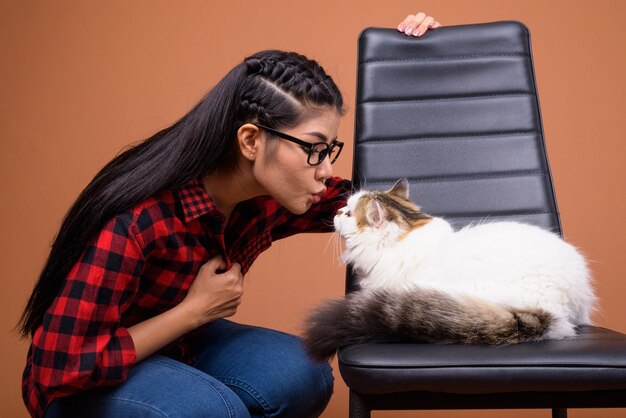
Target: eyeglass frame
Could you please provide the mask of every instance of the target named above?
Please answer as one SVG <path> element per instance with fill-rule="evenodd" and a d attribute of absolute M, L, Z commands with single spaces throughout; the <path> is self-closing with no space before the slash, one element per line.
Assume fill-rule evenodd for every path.
<path fill-rule="evenodd" d="M 329 144 L 326 142 L 311 143 L 300 139 L 263 125 L 253 124 L 255 126 L 268 132 L 269 133 L 296 144 L 308 148 L 307 164 L 314 166 L 320 165 L 326 158 L 330 156 L 331 152 L 334 148 L 338 148 L 337 154 L 334 157 L 330 162 L 332 164 L 337 160 L 343 148 L 344 143 L 340 141 L 334 140 Z M 316 163 L 312 164 L 310 160 L 316 147 L 322 144 L 326 146 L 326 155 Z"/>

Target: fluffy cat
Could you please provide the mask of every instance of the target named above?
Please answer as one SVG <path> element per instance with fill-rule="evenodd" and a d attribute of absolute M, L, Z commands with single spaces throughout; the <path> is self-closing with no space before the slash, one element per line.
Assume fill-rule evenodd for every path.
<path fill-rule="evenodd" d="M 590 323 L 590 313 L 596 300 L 584 257 L 572 246 L 554 234 L 538 227 L 516 222 L 495 222 L 469 226 L 455 232 L 446 220 L 423 213 L 408 197 L 408 181 L 401 179 L 387 192 L 359 191 L 348 199 L 347 206 L 337 212 L 334 221 L 336 231 L 345 241 L 344 261 L 351 265 L 361 289 L 351 293 L 344 299 L 327 302 L 315 310 L 308 319 L 303 337 L 310 354 L 319 360 L 331 357 L 339 346 L 363 342 L 421 341 L 448 343 L 508 344 L 546 339 L 558 339 L 574 335 L 576 326 Z"/>

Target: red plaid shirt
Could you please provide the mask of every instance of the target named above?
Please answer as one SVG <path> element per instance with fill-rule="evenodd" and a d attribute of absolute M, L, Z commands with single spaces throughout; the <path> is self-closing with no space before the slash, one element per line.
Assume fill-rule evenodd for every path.
<path fill-rule="evenodd" d="M 180 189 L 163 191 L 110 220 L 86 247 L 80 259 L 73 267 L 57 296 L 45 314 L 43 323 L 34 334 L 22 380 L 23 397 L 30 414 L 39 418 L 53 399 L 98 386 L 119 384 L 124 381 L 135 360 L 134 344 L 126 328 L 165 311 L 182 301 L 202 264 L 220 254 L 230 267 L 235 262 L 241 264 L 242 273 L 247 272 L 255 258 L 270 246 L 272 241 L 301 232 L 326 232 L 332 229 L 330 221 L 339 207 L 344 205 L 352 186 L 349 181 L 332 178 L 327 183 L 328 189 L 323 199 L 306 213 L 298 216 L 290 213 L 270 197 L 263 196 L 240 203 L 233 212 L 224 230 L 224 214 L 217 210 L 200 180 L 194 180 Z M 194 342 L 193 332 L 169 345 L 163 352 L 182 361 L 190 362 L 188 346 Z"/>

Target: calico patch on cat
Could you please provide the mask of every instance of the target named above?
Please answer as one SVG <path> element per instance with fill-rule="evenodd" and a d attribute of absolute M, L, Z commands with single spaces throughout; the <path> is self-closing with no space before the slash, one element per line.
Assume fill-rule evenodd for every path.
<path fill-rule="evenodd" d="M 335 230 L 345 241 L 344 259 L 355 272 L 360 289 L 339 300 L 328 301 L 313 311 L 307 320 L 303 340 L 311 356 L 317 359 L 329 359 L 339 347 L 357 343 L 415 341 L 450 343 L 510 344 L 547 339 L 559 339 L 574 335 L 576 326 L 590 323 L 590 314 L 596 301 L 585 259 L 575 248 L 556 235 L 536 226 L 515 222 L 495 222 L 472 225 L 455 232 L 445 219 L 426 214 L 410 200 L 408 182 L 402 178 L 389 191 L 360 191 L 350 197 L 346 206 L 338 211 L 334 219 Z"/>

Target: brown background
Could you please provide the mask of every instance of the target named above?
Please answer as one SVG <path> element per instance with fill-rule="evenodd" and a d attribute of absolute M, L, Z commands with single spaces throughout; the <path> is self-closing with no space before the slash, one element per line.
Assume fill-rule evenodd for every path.
<path fill-rule="evenodd" d="M 183 115 L 215 82 L 246 55 L 267 48 L 295 50 L 320 61 L 342 89 L 347 103 L 353 108 L 357 35 L 364 26 L 394 27 L 407 14 L 423 9 L 446 25 L 514 19 L 526 23 L 531 31 L 545 132 L 566 238 L 586 252 L 596 277 L 601 306 L 594 318 L 597 324 L 626 332 L 626 314 L 622 260 L 626 249 L 626 199 L 624 127 L 626 104 L 625 3 L 619 0 L 574 1 L 454 0 L 424 1 L 249 1 L 37 1 L 1 0 L 0 7 L 0 175 L 3 196 L 0 200 L 1 239 L 0 262 L 2 285 L 0 304 L 2 371 L 0 379 L 0 414 L 9 417 L 27 416 L 20 397 L 20 378 L 28 344 L 10 332 L 31 290 L 63 214 L 95 173 L 126 144 L 145 138 Z M 343 294 L 343 270 L 328 234 L 301 236 L 277 243 L 259 259 L 248 275 L 246 295 L 236 320 L 298 333 L 304 313 L 322 299 Z M 549 416 L 547 411 L 516 411 L 512 412 L 379 412 L 373 416 L 383 417 L 522 417 Z M 349 145 L 336 167 L 336 175 L 350 177 L 353 111 L 347 113 L 339 134 Z M 347 391 L 337 372 L 335 395 L 323 417 L 347 417 Z M 626 417 L 626 410 L 574 410 L 571 417 Z"/>

